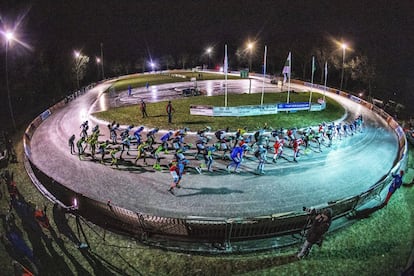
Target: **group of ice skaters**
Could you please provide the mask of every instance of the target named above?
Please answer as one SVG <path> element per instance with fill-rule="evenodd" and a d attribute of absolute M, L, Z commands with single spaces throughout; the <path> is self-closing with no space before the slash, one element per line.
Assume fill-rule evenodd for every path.
<path fill-rule="evenodd" d="M 161 161 L 166 155 L 169 160 L 168 168 L 173 180 L 169 189 L 172 194 L 174 189 L 180 187 L 180 182 L 184 173 L 190 166 L 190 162 L 187 157 L 193 155 L 197 164 L 191 167 L 200 174 L 204 171 L 213 172 L 213 163 L 215 159 L 230 160 L 225 169 L 229 172 L 239 173 L 243 160 L 248 159 L 256 159 L 257 165 L 255 173 L 260 175 L 265 174 L 264 168 L 269 156 L 275 164 L 281 157 L 290 162 L 298 162 L 298 158 L 301 153 L 306 153 L 317 148 L 321 152 L 321 146 L 331 147 L 333 140 L 341 140 L 346 137 L 363 131 L 363 119 L 361 115 L 350 122 L 330 123 L 322 123 L 317 127 L 309 127 L 301 129 L 273 129 L 266 124 L 259 130 L 252 133 L 246 128 L 240 128 L 235 132 L 230 132 L 228 128 L 212 132 L 210 127 L 206 127 L 196 132 L 196 135 L 187 136 L 190 128 L 185 128 L 160 133 L 158 128 L 147 130 L 142 126 L 136 128 L 132 125 L 122 129 L 115 121 L 107 125 L 109 133 L 109 139 L 99 142 L 100 130 L 98 124 L 89 131 L 89 124 L 87 120 L 80 125 L 80 138 L 75 142 L 76 136 L 72 135 L 69 140 L 71 154 L 76 154 L 75 145 L 80 160 L 88 154 L 94 161 L 100 159 L 100 163 L 105 163 L 105 156 L 109 153 L 111 160 L 110 165 L 118 167 L 119 160 L 124 160 L 124 153 L 130 157 L 133 146 L 136 153 L 132 158 L 135 165 L 142 159 L 142 166 L 148 166 L 147 159 L 154 159 L 153 169 L 162 171 Z M 292 148 L 293 153 L 288 155 L 284 154 L 284 147 Z M 89 153 L 85 153 L 88 147 Z M 96 154 L 101 156 L 97 159 Z"/>

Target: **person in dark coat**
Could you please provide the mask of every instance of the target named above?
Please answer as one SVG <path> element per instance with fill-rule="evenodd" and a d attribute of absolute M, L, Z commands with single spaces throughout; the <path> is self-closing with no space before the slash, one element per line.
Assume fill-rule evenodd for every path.
<path fill-rule="evenodd" d="M 308 255 L 311 249 L 314 244 L 322 245 L 323 237 L 328 230 L 331 224 L 332 218 L 332 209 L 328 208 L 323 210 L 318 214 L 313 208 L 310 215 L 313 217 L 311 221 L 311 226 L 306 233 L 306 239 L 300 251 L 296 256 L 300 259 Z"/>

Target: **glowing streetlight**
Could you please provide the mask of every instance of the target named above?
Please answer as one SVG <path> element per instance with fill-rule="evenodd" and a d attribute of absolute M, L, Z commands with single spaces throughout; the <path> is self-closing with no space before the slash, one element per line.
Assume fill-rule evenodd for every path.
<path fill-rule="evenodd" d="M 149 64 L 152 69 L 152 71 L 156 71 L 155 70 L 156 65 L 152 60 Z"/>
<path fill-rule="evenodd" d="M 8 101 L 10 113 L 14 130 L 16 130 L 16 126 L 11 100 L 9 84 L 8 71 L 8 50 L 10 42 L 14 40 L 14 33 L 9 31 L 5 31 L 4 35 L 6 39 L 5 58 L 6 79 L 6 87 L 8 95 Z"/>
<path fill-rule="evenodd" d="M 343 84 L 344 73 L 345 61 L 345 55 L 347 47 L 347 44 L 343 43 L 342 42 L 341 47 L 343 51 L 342 69 L 341 77 L 340 90 L 342 90 Z"/>
<path fill-rule="evenodd" d="M 208 62 L 207 67 L 210 67 L 210 60 L 212 51 L 212 47 L 208 47 L 206 50 L 206 54 L 208 55 Z"/>
<path fill-rule="evenodd" d="M 249 50 L 249 72 L 251 72 L 252 64 L 252 54 L 254 46 L 254 43 L 252 42 L 248 42 L 247 47 L 248 52 Z"/>

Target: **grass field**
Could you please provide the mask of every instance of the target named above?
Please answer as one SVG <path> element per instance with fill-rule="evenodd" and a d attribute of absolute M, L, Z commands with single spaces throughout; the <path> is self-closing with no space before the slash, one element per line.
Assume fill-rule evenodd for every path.
<path fill-rule="evenodd" d="M 206 256 L 169 252 L 145 246 L 131 239 L 106 232 L 101 228 L 86 222 L 81 222 L 90 246 L 89 250 L 79 250 L 68 239 L 56 237 L 45 230 L 41 236 L 31 228 L 28 223 L 21 223 L 27 219 L 19 217 L 16 213 L 16 225 L 40 262 L 41 266 L 41 275 L 236 275 L 396 275 L 405 266 L 413 245 L 414 199 L 414 189 L 410 187 L 403 187 L 395 193 L 388 206 L 365 219 L 357 221 L 352 225 L 327 236 L 322 248 L 315 247 L 308 259 L 297 261 L 293 256 L 297 250 L 296 246 L 285 249 L 283 253 L 272 251 L 252 254 L 225 256 Z M 52 215 L 52 205 L 32 185 L 23 167 L 22 158 L 22 144 L 19 140 L 16 145 L 20 163 L 10 164 L 8 169 L 14 172 L 17 187 L 25 200 L 39 206 L 46 205 L 52 228 L 57 232 L 57 227 Z M 0 245 L 0 259 L 1 275 L 12 275 L 11 261 L 13 256 L 17 258 L 3 241 Z M 3 218 L 7 211 L 9 198 L 2 182 L 1 189 L 3 196 L 0 201 L 0 212 Z M 413 169 L 413 149 L 410 148 L 408 177 L 412 179 Z M 77 233 L 74 217 L 68 217 L 68 223 L 73 232 Z M 0 231 L 4 233 L 4 223 Z"/>
<path fill-rule="evenodd" d="M 265 123 L 274 128 L 303 127 L 318 124 L 324 121 L 328 122 L 339 118 L 344 115 L 344 110 L 342 106 L 327 97 L 327 108 L 319 112 L 313 112 L 303 111 L 292 113 L 283 112 L 273 115 L 238 117 L 211 117 L 195 115 L 190 115 L 190 105 L 201 105 L 224 106 L 224 96 L 200 96 L 183 98 L 173 101 L 175 111 L 173 115 L 173 123 L 169 125 L 165 110 L 166 102 L 147 103 L 147 108 L 148 118 L 142 118 L 139 106 L 135 105 L 115 108 L 106 111 L 93 114 L 99 118 L 110 122 L 115 121 L 125 125 L 144 125 L 150 127 L 158 127 L 162 129 L 176 129 L 184 127 L 188 127 L 192 130 L 197 130 L 209 126 L 214 130 L 220 129 L 228 127 L 232 130 L 242 127 L 247 127 L 251 130 L 263 127 Z M 260 105 L 261 98 L 261 94 L 228 94 L 228 106 L 256 105 Z M 286 102 L 286 93 L 265 93 L 263 103 L 265 104 Z M 309 92 L 302 93 L 291 93 L 291 102 L 307 102 L 309 99 Z M 317 93 L 313 93 L 313 100 L 323 96 Z"/>

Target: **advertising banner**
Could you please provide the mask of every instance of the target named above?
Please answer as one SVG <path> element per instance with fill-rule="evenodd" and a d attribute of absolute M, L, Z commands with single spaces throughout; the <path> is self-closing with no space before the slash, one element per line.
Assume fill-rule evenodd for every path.
<path fill-rule="evenodd" d="M 202 105 L 191 105 L 190 108 L 190 114 L 193 115 L 211 116 L 213 116 L 213 108 L 212 106 Z"/>
<path fill-rule="evenodd" d="M 290 111 L 305 110 L 309 110 L 310 107 L 309 102 L 299 102 L 295 103 L 285 103 L 277 104 L 277 107 L 279 111 Z"/>

